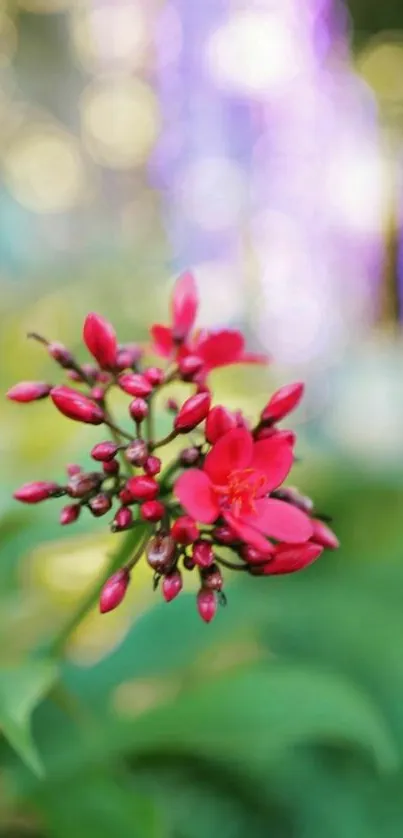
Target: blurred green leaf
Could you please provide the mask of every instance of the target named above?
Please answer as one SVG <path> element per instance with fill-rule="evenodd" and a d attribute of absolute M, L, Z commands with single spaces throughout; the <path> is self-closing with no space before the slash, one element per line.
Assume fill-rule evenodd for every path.
<path fill-rule="evenodd" d="M 1 667 L 0 672 L 0 729 L 24 762 L 37 774 L 42 774 L 42 764 L 38 753 L 32 739 L 30 727 L 31 715 L 36 706 L 48 692 L 57 677 L 57 666 L 49 661 L 33 661 L 10 667 Z"/>

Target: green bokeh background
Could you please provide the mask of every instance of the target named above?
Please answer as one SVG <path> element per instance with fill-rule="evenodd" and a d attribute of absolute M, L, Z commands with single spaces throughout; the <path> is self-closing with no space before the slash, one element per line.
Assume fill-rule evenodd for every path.
<path fill-rule="evenodd" d="M 403 831 L 403 422 L 387 423 L 385 432 L 375 421 L 377 400 L 387 399 L 389 413 L 402 417 L 403 349 L 397 329 L 371 335 L 362 351 L 312 379 L 307 409 L 294 420 L 300 433 L 297 484 L 331 514 L 342 546 L 303 573 L 277 579 L 227 581 L 228 605 L 208 627 L 197 618 L 192 586 L 168 607 L 152 592 L 149 572 L 141 566 L 120 610 L 102 618 L 94 608 L 75 631 L 63 660 L 54 660 L 44 651 L 94 584 L 119 536 L 106 536 L 102 522 L 84 519 L 66 533 L 58 528 L 58 501 L 31 510 L 18 507 L 11 499 L 13 487 L 32 478 L 62 479 L 65 462 L 88 462 L 88 449 L 98 439 L 96 429 L 73 427 L 45 402 L 20 408 L 7 402 L 0 405 L 0 730 L 0 838 L 110 838 L 244 838 L 400 838 Z M 167 244 L 160 229 L 155 230 L 152 252 L 140 240 L 127 254 L 101 253 L 24 279 L 23 283 L 4 278 L 0 319 L 1 390 L 22 378 L 55 380 L 57 372 L 41 348 L 24 340 L 30 328 L 68 344 L 84 360 L 79 339 L 83 317 L 90 308 L 105 313 L 115 322 L 121 340 L 145 340 L 148 320 L 163 317 L 168 297 Z M 212 383 L 216 396 L 253 416 L 279 379 L 275 374 L 240 369 L 216 375 Z M 403 27 L 401 4 L 350 0 L 357 41 L 383 29 Z M 341 414 L 364 379 L 369 382 L 360 415 L 363 444 L 343 426 L 337 435 L 330 420 L 336 400 Z M 33 21 L 21 16 L 25 44 L 37 43 Z"/>

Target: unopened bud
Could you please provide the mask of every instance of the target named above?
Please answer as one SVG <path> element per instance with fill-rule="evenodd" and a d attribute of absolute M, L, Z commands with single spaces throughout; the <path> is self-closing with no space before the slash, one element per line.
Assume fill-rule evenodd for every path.
<path fill-rule="evenodd" d="M 183 585 L 181 573 L 177 570 L 172 573 L 164 577 L 162 584 L 162 590 L 163 596 L 166 602 L 170 602 L 179 594 L 182 589 Z"/>
<path fill-rule="evenodd" d="M 60 386 L 52 389 L 50 393 L 53 402 L 59 411 L 68 418 L 89 424 L 97 425 L 104 422 L 104 414 L 101 408 L 94 402 L 75 390 L 64 386 Z"/>
<path fill-rule="evenodd" d="M 104 462 L 102 466 L 104 474 L 108 476 L 113 476 L 119 473 L 120 467 L 119 462 L 115 459 L 108 462 Z"/>
<path fill-rule="evenodd" d="M 104 462 L 108 462 L 114 458 L 119 449 L 119 445 L 109 440 L 99 443 L 92 448 L 91 453 L 91 457 L 97 461 Z"/>
<path fill-rule="evenodd" d="M 164 504 L 157 500 L 150 500 L 143 503 L 140 508 L 140 514 L 143 520 L 153 523 L 160 521 L 164 515 L 166 510 Z"/>
<path fill-rule="evenodd" d="M 116 608 L 123 600 L 127 590 L 130 580 L 130 573 L 125 569 L 121 569 L 110 577 L 105 584 L 101 592 L 99 604 L 101 613 L 106 613 Z"/>
<path fill-rule="evenodd" d="M 275 495 L 276 498 L 283 500 L 295 506 L 308 514 L 312 512 L 314 504 L 310 497 L 301 495 L 297 489 L 293 487 L 285 487 L 280 489 L 276 490 Z"/>
<path fill-rule="evenodd" d="M 179 360 L 178 365 L 179 371 L 182 379 L 186 381 L 192 380 L 195 375 L 202 369 L 203 365 L 203 360 L 199 356 L 193 355 L 187 355 Z"/>
<path fill-rule="evenodd" d="M 223 584 L 223 578 L 220 570 L 217 564 L 213 564 L 208 568 L 203 571 L 202 570 L 203 586 L 211 590 L 219 592 L 222 590 Z"/>
<path fill-rule="evenodd" d="M 100 517 L 107 513 L 111 508 L 112 502 L 109 496 L 103 493 L 99 493 L 88 501 L 88 505 L 92 513 L 96 517 Z"/>
<path fill-rule="evenodd" d="M 210 408 L 211 398 L 209 393 L 199 393 L 187 399 L 183 404 L 174 420 L 174 427 L 177 432 L 184 433 L 192 430 L 206 418 Z"/>
<path fill-rule="evenodd" d="M 164 372 L 161 368 L 157 367 L 150 367 L 144 370 L 144 375 L 153 387 L 159 386 L 163 382 L 165 377 Z"/>
<path fill-rule="evenodd" d="M 177 413 L 179 409 L 179 406 L 176 400 L 172 398 L 168 398 L 165 404 L 166 409 L 170 412 L 173 413 Z"/>
<path fill-rule="evenodd" d="M 139 467 L 143 466 L 146 462 L 148 457 L 148 449 L 147 445 L 144 441 L 140 439 L 136 439 L 128 445 L 125 451 L 125 458 L 132 464 Z"/>
<path fill-rule="evenodd" d="M 34 401 L 40 400 L 48 396 L 52 387 L 44 382 L 32 381 L 22 381 L 15 385 L 7 391 L 6 395 L 8 399 L 19 403 L 28 403 Z"/>
<path fill-rule="evenodd" d="M 72 354 L 62 343 L 58 342 L 50 342 L 47 346 L 48 351 L 50 356 L 62 367 L 68 370 L 70 366 L 74 364 L 74 358 Z"/>
<path fill-rule="evenodd" d="M 267 542 L 267 550 L 264 552 L 255 548 L 250 545 L 245 545 L 242 547 L 241 554 L 244 560 L 250 564 L 257 565 L 261 565 L 267 563 L 274 552 L 274 546 L 269 542 Z"/>
<path fill-rule="evenodd" d="M 115 532 L 122 531 L 128 529 L 132 526 L 133 520 L 133 516 L 131 510 L 127 506 L 123 506 L 119 509 L 118 509 L 115 516 L 111 526 L 112 531 Z"/>
<path fill-rule="evenodd" d="M 59 520 L 61 525 L 68 525 L 75 522 L 78 518 L 80 514 L 81 510 L 81 506 L 78 504 L 64 506 L 61 511 Z"/>
<path fill-rule="evenodd" d="M 198 461 L 200 457 L 200 449 L 195 446 L 191 446 L 182 450 L 179 455 L 180 463 L 185 466 L 191 466 L 195 465 Z"/>
<path fill-rule="evenodd" d="M 35 504 L 53 497 L 59 497 L 65 494 L 65 490 L 56 483 L 48 481 L 38 481 L 26 484 L 25 484 L 18 489 L 13 493 L 13 497 L 21 502 L 28 504 Z"/>
<path fill-rule="evenodd" d="M 104 390 L 102 386 L 96 385 L 91 389 L 91 393 L 90 394 L 92 399 L 98 402 L 103 402 L 104 400 L 105 391 Z"/>
<path fill-rule="evenodd" d="M 195 542 L 192 552 L 192 557 L 194 561 L 199 567 L 204 568 L 208 567 L 212 565 L 214 561 L 214 554 L 212 546 L 210 542 L 202 540 Z"/>
<path fill-rule="evenodd" d="M 140 476 L 129 478 L 126 484 L 126 487 L 129 491 L 134 499 L 141 501 L 154 500 L 160 490 L 157 482 L 153 478 L 146 475 Z"/>
<path fill-rule="evenodd" d="M 140 423 L 147 417 L 149 410 L 147 402 L 142 398 L 136 398 L 129 404 L 129 411 L 132 418 L 136 423 Z"/>
<path fill-rule="evenodd" d="M 171 529 L 171 536 L 177 543 L 184 546 L 188 546 L 197 540 L 199 536 L 199 531 L 196 522 L 189 516 L 181 516 L 173 522 Z"/>
<path fill-rule="evenodd" d="M 125 505 L 130 505 L 135 503 L 135 500 L 132 495 L 130 491 L 125 487 L 119 492 L 119 498 L 122 504 Z"/>
<path fill-rule="evenodd" d="M 142 348 L 136 344 L 125 344 L 119 346 L 116 361 L 116 368 L 121 371 L 135 366 L 140 359 L 143 353 Z"/>
<path fill-rule="evenodd" d="M 151 384 L 144 375 L 137 373 L 127 373 L 119 376 L 118 383 L 122 390 L 126 393 L 134 397 L 146 397 L 150 395 L 153 388 Z"/>
<path fill-rule="evenodd" d="M 115 332 L 111 324 L 98 314 L 94 313 L 89 313 L 85 319 L 83 331 L 83 339 L 89 351 L 100 366 L 105 369 L 114 369 L 116 363 L 117 345 Z"/>
<path fill-rule="evenodd" d="M 230 546 L 237 542 L 240 539 L 228 525 L 222 525 L 214 528 L 211 533 L 213 540 L 218 542 L 222 544 Z"/>
<path fill-rule="evenodd" d="M 146 550 L 146 555 L 148 563 L 153 570 L 159 573 L 161 573 L 169 569 L 171 565 L 175 554 L 176 546 L 174 540 L 169 536 L 157 535 L 149 540 Z"/>
<path fill-rule="evenodd" d="M 67 485 L 67 493 L 74 498 L 84 498 L 84 497 L 98 488 L 102 480 L 102 474 L 95 472 L 85 473 L 79 472 L 71 477 Z"/>
<path fill-rule="evenodd" d="M 68 464 L 66 468 L 66 471 L 69 477 L 72 477 L 82 472 L 82 468 L 79 465 L 75 464 Z"/>
<path fill-rule="evenodd" d="M 152 477 L 156 475 L 160 472 L 161 468 L 161 459 L 153 455 L 149 455 L 144 465 L 144 469 L 147 475 L 152 476 Z"/>
<path fill-rule="evenodd" d="M 292 384 L 284 386 L 274 393 L 261 414 L 261 421 L 264 423 L 271 423 L 276 422 L 282 419 L 298 406 L 302 398 L 304 391 L 304 385 L 301 381 Z"/>
<path fill-rule="evenodd" d="M 215 615 L 217 608 L 217 601 L 215 592 L 204 587 L 198 592 L 197 599 L 197 608 L 200 616 L 207 624 L 211 621 Z"/>

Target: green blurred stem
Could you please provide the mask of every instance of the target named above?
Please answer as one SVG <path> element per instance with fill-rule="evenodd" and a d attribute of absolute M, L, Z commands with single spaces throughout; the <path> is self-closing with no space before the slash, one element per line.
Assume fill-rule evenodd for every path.
<path fill-rule="evenodd" d="M 127 533 L 127 534 L 111 557 L 108 563 L 88 593 L 79 604 L 77 610 L 72 614 L 56 636 L 51 641 L 47 650 L 48 655 L 55 657 L 59 657 L 63 652 L 65 647 L 73 633 L 97 602 L 100 591 L 110 575 L 123 566 L 131 554 L 145 538 L 148 528 L 146 524 L 139 524 Z"/>

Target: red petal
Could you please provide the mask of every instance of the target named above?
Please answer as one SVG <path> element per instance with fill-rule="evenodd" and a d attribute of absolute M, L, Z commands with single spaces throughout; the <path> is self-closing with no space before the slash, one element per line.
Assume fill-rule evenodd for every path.
<path fill-rule="evenodd" d="M 203 360 L 207 368 L 211 369 L 232 364 L 238 361 L 243 349 L 244 343 L 244 339 L 242 335 L 239 331 L 231 330 L 224 330 L 208 335 L 199 342 L 197 346 L 197 353 Z"/>
<path fill-rule="evenodd" d="M 217 405 L 210 410 L 206 422 L 205 434 L 208 441 L 212 444 L 216 443 L 221 436 L 233 429 L 237 427 L 237 420 L 236 416 L 221 405 Z"/>
<path fill-rule="evenodd" d="M 337 549 L 339 546 L 339 541 L 337 537 L 330 528 L 325 523 L 318 519 L 312 519 L 313 530 L 312 541 L 328 549 Z"/>
<path fill-rule="evenodd" d="M 194 519 L 203 523 L 213 523 L 221 512 L 217 502 L 208 476 L 202 471 L 198 469 L 191 469 L 182 474 L 175 483 L 174 492 L 176 496 L 188 514 Z"/>
<path fill-rule="evenodd" d="M 276 436 L 266 440 L 258 441 L 254 444 L 251 467 L 265 474 L 267 481 L 263 493 L 274 490 L 285 480 L 292 466 L 294 459 L 292 448 L 289 444 L 286 439 Z"/>
<path fill-rule="evenodd" d="M 251 434 L 246 428 L 236 428 L 227 433 L 219 439 L 207 456 L 205 461 L 204 468 L 211 480 L 214 484 L 225 485 L 229 474 L 234 470 L 246 468 L 250 465 L 253 452 L 253 439 Z"/>
<path fill-rule="evenodd" d="M 320 545 L 309 543 L 298 544 L 291 546 L 286 544 L 282 545 L 281 544 L 276 547 L 276 553 L 272 560 L 265 565 L 263 571 L 264 575 L 276 575 L 289 573 L 298 571 L 303 569 L 315 561 L 323 553 L 323 549 Z"/>
<path fill-rule="evenodd" d="M 194 324 L 196 317 L 198 305 L 198 300 L 196 284 L 193 275 L 188 272 L 180 276 L 175 285 L 172 304 L 172 312 L 173 332 L 177 340 L 182 340 L 186 339 Z"/>
<path fill-rule="evenodd" d="M 116 361 L 117 347 L 116 334 L 111 324 L 99 315 L 95 313 L 89 313 L 85 319 L 83 331 L 83 339 L 88 349 L 101 367 L 106 368 L 114 368 Z"/>
<path fill-rule="evenodd" d="M 150 330 L 153 341 L 153 350 L 159 355 L 163 357 L 170 357 L 173 352 L 174 346 L 172 335 L 172 330 L 168 327 L 158 324 L 154 324 Z"/>
<path fill-rule="evenodd" d="M 253 547 L 258 551 L 264 554 L 267 554 L 269 550 L 267 538 L 260 532 L 248 523 L 246 523 L 244 517 L 242 520 L 234 516 L 230 513 L 224 512 L 223 514 L 225 519 L 231 528 L 238 537 L 247 544 Z"/>
<path fill-rule="evenodd" d="M 251 364 L 249 363 L 255 364 L 266 365 L 270 362 L 270 358 L 266 355 L 262 353 L 257 353 L 245 351 L 240 356 L 238 359 L 238 363 Z"/>
<path fill-rule="evenodd" d="M 242 521 L 249 526 L 254 527 L 266 535 L 276 539 L 282 541 L 292 544 L 306 542 L 312 535 L 313 529 L 310 520 L 307 515 L 295 507 L 281 500 L 264 498 L 255 502 L 255 513 L 247 515 L 242 515 Z"/>

